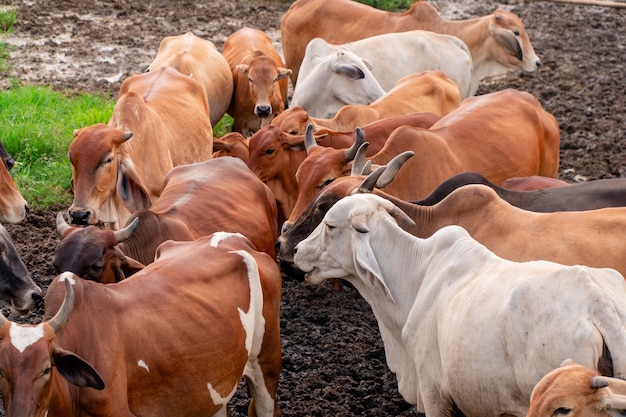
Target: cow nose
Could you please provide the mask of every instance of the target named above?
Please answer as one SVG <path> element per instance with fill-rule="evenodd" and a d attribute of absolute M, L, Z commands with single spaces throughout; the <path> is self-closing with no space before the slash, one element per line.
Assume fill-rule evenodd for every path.
<path fill-rule="evenodd" d="M 280 240 L 277 240 L 275 244 L 275 252 L 278 253 L 280 252 L 281 243 Z"/>
<path fill-rule="evenodd" d="M 10 171 L 14 166 L 15 164 L 15 162 L 13 158 L 7 158 L 5 161 L 6 168 Z"/>
<path fill-rule="evenodd" d="M 540 60 L 537 60 L 535 63 L 538 70 L 542 65 L 542 64 Z"/>
<path fill-rule="evenodd" d="M 265 118 L 269 116 L 271 113 L 271 106 L 267 105 L 261 105 L 256 107 L 256 112 L 257 116 L 261 118 Z"/>
<path fill-rule="evenodd" d="M 43 299 L 43 295 L 42 292 L 33 292 L 31 296 L 33 301 L 35 304 L 39 304 Z"/>
<path fill-rule="evenodd" d="M 88 223 L 90 216 L 90 212 L 91 211 L 82 209 L 80 210 L 71 210 L 69 211 L 70 219 L 72 224 L 81 225 L 88 225 Z"/>

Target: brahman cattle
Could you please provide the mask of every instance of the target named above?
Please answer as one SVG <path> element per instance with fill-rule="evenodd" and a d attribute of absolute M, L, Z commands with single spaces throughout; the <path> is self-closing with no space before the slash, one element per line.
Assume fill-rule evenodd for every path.
<path fill-rule="evenodd" d="M 297 169 L 306 156 L 304 135 L 294 136 L 284 132 L 275 126 L 270 125 L 256 132 L 249 140 L 249 157 L 248 166 L 259 178 L 269 186 L 276 198 L 283 216 L 288 217 L 293 209 L 297 197 L 298 189 L 296 178 Z M 428 113 L 414 113 L 407 115 L 392 117 L 368 124 L 361 129 L 369 140 L 368 154 L 373 154 L 382 148 L 389 135 L 399 126 L 411 126 L 426 128 L 432 126 L 435 121 L 439 119 L 436 115 Z M 315 141 L 322 146 L 337 148 L 347 153 L 348 157 L 356 151 L 355 141 L 358 141 L 356 131 L 346 132 L 335 132 L 325 129 L 320 129 L 315 135 Z"/>
<path fill-rule="evenodd" d="M 231 69 L 234 82 L 234 90 L 228 112 L 234 118 L 232 130 L 243 134 L 247 137 L 269 123 L 271 119 L 281 112 L 287 107 L 288 77 L 291 73 L 290 69 L 284 67 L 282 59 L 266 33 L 252 28 L 245 27 L 230 35 L 225 41 L 222 52 Z"/>
<path fill-rule="evenodd" d="M 540 380 L 532 391 L 529 410 L 526 417 L 549 417 L 561 415 L 571 417 L 617 417 L 626 415 L 626 381 L 605 376 L 599 376 L 596 372 L 570 360 L 566 360 L 562 365 L 549 373 Z"/>
<path fill-rule="evenodd" d="M 62 239 L 53 254 L 53 264 L 57 273 L 68 271 L 75 273 L 83 278 L 106 283 L 119 281 L 154 261 L 157 248 L 165 240 L 188 241 L 220 231 L 241 233 L 249 239 L 258 251 L 266 252 L 273 260 L 276 256 L 275 245 L 278 235 L 277 211 L 275 199 L 270 190 L 249 169 L 242 160 L 231 157 L 221 157 L 198 163 L 179 166 L 172 169 L 165 179 L 162 195 L 151 208 L 134 213 L 129 219 L 126 228 L 116 231 L 102 230 L 94 226 L 84 228 L 72 227 L 65 222 L 60 212 L 57 218 L 57 228 Z"/>
<path fill-rule="evenodd" d="M 186 34 L 166 37 L 160 43 L 156 57 L 147 70 L 153 71 L 164 66 L 171 66 L 185 75 L 196 79 L 205 88 L 209 108 L 211 125 L 215 126 L 221 119 L 228 109 L 233 93 L 233 77 L 228 63 L 219 51 L 213 42 L 196 36 L 191 31 Z"/>
<path fill-rule="evenodd" d="M 626 378 L 626 282 L 621 274 L 612 269 L 568 266 L 546 261 L 514 262 L 499 257 L 472 238 L 461 226 L 445 226 L 427 239 L 420 239 L 402 230 L 396 222 L 411 222 L 402 211 L 389 201 L 374 194 L 348 196 L 333 206 L 310 236 L 296 246 L 295 264 L 307 273 L 307 282 L 318 285 L 330 278 L 341 278 L 351 283 L 371 307 L 379 324 L 388 366 L 396 375 L 400 394 L 420 412 L 432 417 L 456 415 L 473 416 L 525 416 L 529 406 L 532 389 L 543 376 L 569 358 L 602 374 Z M 541 246 L 550 247 L 541 240 Z"/>
<path fill-rule="evenodd" d="M 404 151 L 413 151 L 416 155 L 408 161 L 392 183 L 387 186 L 386 192 L 405 200 L 413 200 L 427 197 L 441 182 L 456 174 L 467 171 L 477 171 L 495 184 L 511 177 L 537 175 L 556 177 L 559 163 L 560 139 L 559 125 L 554 116 L 544 110 L 539 101 L 529 93 L 507 89 L 498 92 L 466 98 L 458 109 L 443 117 L 428 129 L 401 126 L 391 134 L 380 151 L 369 158 L 373 165 L 384 165 L 394 157 Z M 350 172 L 351 160 L 338 150 L 317 146 L 312 141 L 308 141 L 307 156 L 298 168 L 298 196 L 287 225 L 292 223 L 325 184 Z"/>
<path fill-rule="evenodd" d="M 21 325 L 0 317 L 0 383 L 6 415 L 27 417 L 130 416 L 172 417 L 227 416 L 228 402 L 237 391 L 241 378 L 245 375 L 251 397 L 249 416 L 280 416 L 276 395 L 281 365 L 281 351 L 279 314 L 281 291 L 281 276 L 274 259 L 265 253 L 256 251 L 248 240 L 237 234 L 217 233 L 191 242 L 166 242 L 159 248 L 157 261 L 128 279 L 115 284 L 105 285 L 82 279 L 69 272 L 62 273 L 50 285 L 46 293 L 44 321 L 37 325 Z"/>
<path fill-rule="evenodd" d="M 324 127 L 336 131 L 349 131 L 367 124 L 390 117 L 414 113 L 432 113 L 440 117 L 448 114 L 459 107 L 461 99 L 458 87 L 450 78 L 440 71 L 425 71 L 423 72 L 410 74 L 399 80 L 391 90 L 371 104 L 347 105 L 341 107 L 333 117 L 327 119 L 308 117 L 304 123 L 312 123 L 316 129 Z M 283 120 L 273 123 L 285 131 L 289 128 L 285 125 L 291 118 L 287 115 L 292 112 L 301 113 L 298 106 L 283 112 Z"/>
<path fill-rule="evenodd" d="M 3 160 L 5 162 L 0 164 L 0 222 L 13 224 L 22 222 L 29 210 L 28 204 L 18 189 L 12 177 L 9 172 L 9 168 L 15 163 L 10 155 L 7 153 Z"/>
<path fill-rule="evenodd" d="M 13 314 L 21 315 L 26 313 L 34 308 L 38 302 L 42 300 L 43 296 L 42 290 L 36 285 L 26 267 L 15 247 L 11 238 L 6 228 L 0 224 L 0 306 L 9 308 Z"/>
<path fill-rule="evenodd" d="M 330 118 L 343 106 L 351 104 L 369 104 L 383 96 L 385 91 L 371 71 L 371 65 L 356 54 L 344 48 L 333 49 L 321 39 L 315 38 L 307 46 L 307 58 L 302 64 L 298 82 L 293 91 L 291 105 L 304 107 L 313 117 Z"/>
<path fill-rule="evenodd" d="M 315 70 L 307 65 L 311 57 L 310 44 L 316 42 L 328 45 L 326 49 L 333 53 L 340 48 L 344 48 L 352 52 L 370 64 L 372 73 L 383 89 L 387 91 L 393 88 L 397 81 L 410 74 L 431 70 L 440 70 L 455 82 L 459 89 L 462 99 L 469 97 L 469 89 L 472 79 L 472 59 L 471 54 L 465 43 L 455 36 L 445 35 L 429 31 L 416 30 L 412 31 L 388 33 L 374 36 L 341 45 L 332 45 L 320 38 L 312 39 L 307 46 L 294 91 L 294 98 L 299 90 L 301 95 L 308 94 L 316 94 L 308 88 L 301 91 L 301 80 L 314 76 L 309 72 Z M 329 77 L 327 72 L 314 75 L 320 81 Z M 492 62 L 484 62 L 483 65 L 488 65 Z M 353 104 L 368 104 L 366 103 L 349 103 Z"/>
<path fill-rule="evenodd" d="M 281 36 L 285 61 L 288 68 L 292 69 L 291 79 L 295 86 L 307 44 L 314 38 L 319 37 L 330 43 L 339 45 L 380 34 L 413 30 L 425 30 L 455 36 L 466 44 L 472 55 L 473 75 L 468 95 L 473 95 L 477 89 L 479 80 L 505 73 L 512 70 L 522 70 L 526 72 L 534 72 L 541 66 L 541 62 L 535 53 L 520 17 L 512 13 L 498 9 L 492 14 L 482 17 L 458 21 L 444 19 L 433 6 L 425 1 L 416 1 L 410 9 L 403 13 L 390 13 L 350 0 L 296 0 L 281 19 Z"/>
<path fill-rule="evenodd" d="M 519 191 L 495 185 L 480 174 L 473 172 L 465 172 L 454 176 L 441 183 L 430 195 L 423 199 L 414 201 L 416 204 L 429 206 L 438 203 L 458 188 L 470 184 L 483 184 L 493 189 L 498 196 L 514 206 L 527 210 L 537 212 L 576 211 L 591 210 L 608 207 L 626 207 L 626 178 L 604 179 L 568 185 L 525 191 Z"/>
<path fill-rule="evenodd" d="M 212 130 L 207 107 L 206 95 L 201 85 L 194 79 L 184 75 L 170 67 L 163 67 L 157 70 L 129 77 L 123 82 L 110 121 L 106 124 L 98 124 L 76 130 L 69 151 L 69 158 L 72 165 L 72 187 L 74 194 L 73 205 L 68 209 L 72 224 L 93 225 L 103 223 L 115 229 L 124 224 L 132 212 L 149 207 L 159 196 L 165 176 L 174 166 L 210 159 L 212 152 Z"/>

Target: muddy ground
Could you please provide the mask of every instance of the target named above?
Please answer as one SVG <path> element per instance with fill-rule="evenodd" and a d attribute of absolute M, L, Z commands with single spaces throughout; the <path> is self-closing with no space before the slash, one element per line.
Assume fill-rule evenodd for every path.
<path fill-rule="evenodd" d="M 154 57 L 162 37 L 191 31 L 216 43 L 220 48 L 228 35 L 245 25 L 264 30 L 279 44 L 279 20 L 290 4 L 275 1 L 167 0 L 140 2 L 125 0 L 27 0 L 13 3 L 19 9 L 19 26 L 10 41 L 18 47 L 12 55 L 18 80 L 25 84 L 49 85 L 68 94 L 85 91 L 116 96 L 121 81 L 132 74 L 144 71 Z M 561 164 L 559 177 L 570 182 L 626 176 L 625 111 L 626 71 L 624 56 L 626 52 L 626 9 L 556 3 L 546 1 L 514 2 L 464 1 L 434 1 L 443 14 L 451 18 L 465 18 L 489 14 L 499 6 L 521 15 L 543 67 L 537 75 L 514 74 L 482 84 L 478 95 L 509 87 L 532 92 L 555 115 L 561 125 Z M 347 288 L 341 293 L 333 293 L 328 286 L 317 287 L 286 279 L 282 307 L 283 369 L 278 398 L 285 416 L 412 416 L 418 414 L 398 394 L 395 378 L 387 368 L 382 344 L 371 309 L 352 288 Z M 34 206 L 25 223 L 8 227 L 22 257 L 38 283 L 45 289 L 53 277 L 51 255 L 58 241 L 53 219 L 59 206 L 46 211 Z M 241 388 L 232 403 L 233 416 L 246 415 L 246 396 Z M 38 320 L 41 314 L 39 310 L 19 320 L 32 322 Z"/>

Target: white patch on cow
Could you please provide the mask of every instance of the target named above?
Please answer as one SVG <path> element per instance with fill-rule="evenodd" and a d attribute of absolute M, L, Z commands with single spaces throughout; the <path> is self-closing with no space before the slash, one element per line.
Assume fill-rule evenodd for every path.
<path fill-rule="evenodd" d="M 207 384 L 207 389 L 209 390 L 212 402 L 217 405 L 226 405 L 228 402 L 234 395 L 239 385 L 235 385 L 233 389 L 226 397 L 222 397 L 220 393 L 215 390 L 210 382 L 208 383 Z"/>
<path fill-rule="evenodd" d="M 143 368 L 147 370 L 148 372 L 150 371 L 149 367 L 146 363 L 145 361 L 141 360 L 140 359 L 137 363 L 138 366 Z"/>
<path fill-rule="evenodd" d="M 36 326 L 22 326 L 15 323 L 11 323 L 9 332 L 12 345 L 21 353 L 29 346 L 35 343 L 44 336 L 43 322 Z"/>
<path fill-rule="evenodd" d="M 59 282 L 63 282 L 67 279 L 72 284 L 70 285 L 75 285 L 74 274 L 71 272 L 67 271 L 62 273 L 59 279 Z"/>
<path fill-rule="evenodd" d="M 233 236 L 235 236 L 245 238 L 241 233 L 219 232 L 215 232 L 212 236 L 210 242 L 211 247 L 217 247 L 221 241 Z"/>

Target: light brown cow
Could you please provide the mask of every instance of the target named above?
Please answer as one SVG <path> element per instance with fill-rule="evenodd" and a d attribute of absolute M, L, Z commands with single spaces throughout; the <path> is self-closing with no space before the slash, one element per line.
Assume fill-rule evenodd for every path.
<path fill-rule="evenodd" d="M 594 371 L 570 360 L 565 360 L 562 365 L 546 375 L 537 383 L 532 392 L 527 417 L 549 417 L 561 415 L 571 417 L 599 417 L 622 416 L 626 414 L 626 381 L 619 379 L 599 375 Z"/>
<path fill-rule="evenodd" d="M 72 184 L 74 199 L 68 213 L 72 223 L 86 225 L 104 223 L 115 229 L 125 222 L 132 212 L 149 207 L 159 196 L 165 176 L 174 166 L 207 160 L 212 155 L 212 129 L 207 108 L 206 95 L 201 85 L 192 78 L 183 75 L 169 66 L 154 71 L 133 76 L 124 81 L 109 124 L 97 124 L 76 130 L 68 153 L 72 168 Z"/>
<path fill-rule="evenodd" d="M 285 67 L 279 54 L 268 35 L 262 31 L 245 27 L 230 35 L 225 41 L 222 53 L 230 66 L 234 82 L 234 90 L 228 113 L 234 118 L 233 125 L 233 130 L 249 136 L 260 128 L 269 123 L 271 119 L 284 110 L 287 106 L 288 77 L 291 71 Z"/>
<path fill-rule="evenodd" d="M 166 242 L 158 250 L 158 260 L 128 280 L 106 285 L 82 279 L 69 272 L 63 273 L 52 282 L 46 293 L 44 322 L 36 325 L 21 325 L 0 317 L 0 385 L 3 395 L 4 409 L 8 416 L 86 417 L 125 416 L 181 417 L 227 415 L 228 404 L 245 375 L 252 397 L 248 415 L 272 417 L 281 415 L 276 396 L 281 366 L 280 322 L 281 276 L 274 259 L 265 253 L 256 251 L 251 243 L 241 235 L 220 232 L 191 242 Z"/>
<path fill-rule="evenodd" d="M 301 135 L 295 136 L 281 131 L 278 127 L 270 125 L 260 130 L 249 139 L 249 158 L 248 167 L 268 185 L 276 197 L 279 208 L 285 218 L 289 217 L 296 200 L 298 187 L 296 179 L 296 173 L 299 166 L 306 156 L 305 143 L 305 137 Z M 407 115 L 397 116 L 383 119 L 366 125 L 361 129 L 367 137 L 370 144 L 367 150 L 367 155 L 372 155 L 382 148 L 389 135 L 399 126 L 410 126 L 427 129 L 440 118 L 432 113 L 414 113 Z M 320 146 L 336 148 L 343 152 L 347 149 L 352 147 L 357 139 L 355 131 L 345 132 L 336 132 L 325 129 L 320 129 L 315 134 L 315 139 Z M 357 150 L 355 146 L 348 154 L 352 154 Z"/>
<path fill-rule="evenodd" d="M 538 100 L 529 93 L 508 89 L 502 91 L 468 98 L 453 112 L 442 118 L 427 130 L 404 126 L 398 128 L 390 135 L 383 148 L 369 159 L 373 165 L 384 165 L 403 151 L 413 151 L 416 155 L 409 160 L 392 183 L 387 186 L 387 192 L 404 200 L 415 200 L 426 197 L 443 181 L 456 174 L 466 171 L 478 172 L 492 182 L 499 183 L 511 177 L 537 175 L 556 177 L 558 172 L 560 135 L 558 123 L 553 115 L 545 111 Z M 307 156 L 298 169 L 298 198 L 286 226 L 296 219 L 325 184 L 351 171 L 350 162 L 338 150 L 310 145 Z"/>
<path fill-rule="evenodd" d="M 393 13 L 384 11 L 350 0 L 296 0 L 281 19 L 281 36 L 285 61 L 288 68 L 292 69 L 291 80 L 295 84 L 307 44 L 314 38 L 319 37 L 332 44 L 342 44 L 380 34 L 413 30 L 426 30 L 458 37 L 466 44 L 471 52 L 474 70 L 473 81 L 501 74 L 511 70 L 520 69 L 527 72 L 534 72 L 540 67 L 541 62 L 535 53 L 522 22 L 517 15 L 500 9 L 484 17 L 455 21 L 444 19 L 433 6 L 424 1 L 418 1 L 405 13 Z M 482 63 L 488 60 L 495 62 L 487 67 Z M 471 85 L 470 90 L 475 91 L 476 87 Z"/>
<path fill-rule="evenodd" d="M 226 112 L 230 103 L 233 91 L 233 80 L 231 71 L 228 63 L 219 51 L 213 42 L 196 36 L 191 31 L 186 34 L 166 37 L 161 42 L 156 56 L 147 71 L 153 71 L 164 66 L 171 66 L 182 73 L 195 79 L 204 87 L 209 105 L 211 125 L 215 126 L 221 119 Z"/>
<path fill-rule="evenodd" d="M 376 121 L 395 116 L 421 112 L 444 116 L 459 107 L 461 99 L 458 87 L 450 78 L 440 71 L 426 71 L 419 73 L 415 73 L 404 77 L 396 83 L 395 87 L 379 99 L 368 105 L 347 105 L 341 108 L 332 119 L 322 119 L 310 117 L 302 113 L 301 107 L 295 107 L 285 111 L 274 119 L 272 123 L 287 132 L 292 132 L 297 129 L 298 134 L 304 134 L 307 124 L 313 124 L 315 130 L 323 127 L 336 131 L 350 131 Z"/>
<path fill-rule="evenodd" d="M 0 163 L 0 222 L 5 223 L 10 223 L 14 224 L 23 221 L 29 209 L 26 201 L 18 189 L 12 177 L 9 172 L 5 163 Z"/>

